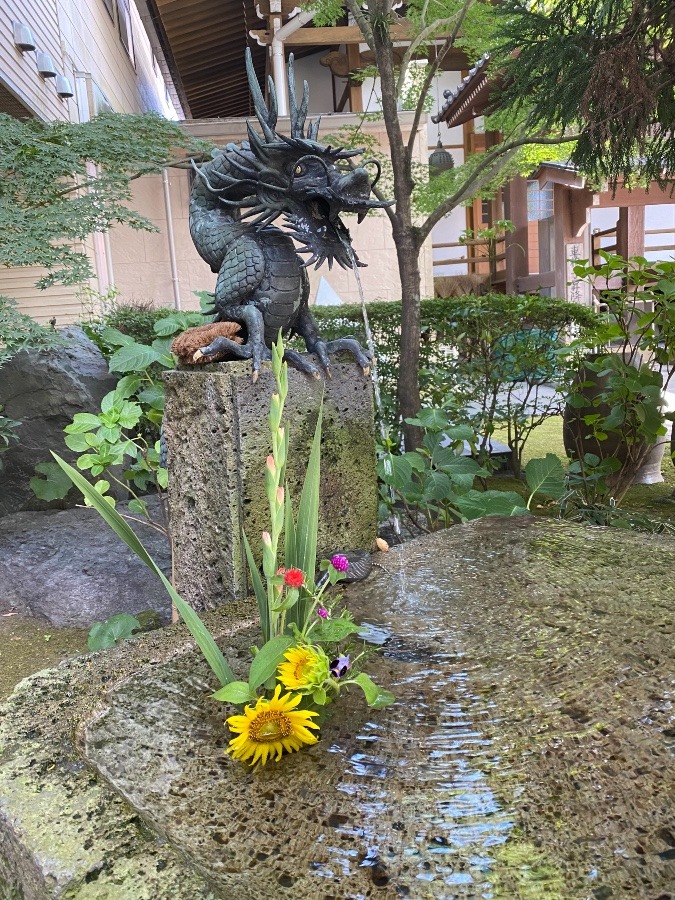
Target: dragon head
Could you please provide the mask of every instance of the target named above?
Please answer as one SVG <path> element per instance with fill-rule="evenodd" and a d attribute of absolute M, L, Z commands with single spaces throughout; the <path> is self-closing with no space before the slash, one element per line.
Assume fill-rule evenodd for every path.
<path fill-rule="evenodd" d="M 300 252 L 311 253 L 306 265 L 338 262 L 343 267 L 361 266 L 352 248 L 349 232 L 339 217 L 343 213 L 356 213 L 359 224 L 371 209 L 387 207 L 394 201 L 371 200 L 371 194 L 380 176 L 380 164 L 375 160 L 367 160 L 358 165 L 352 160 L 364 151 L 334 148 L 318 141 L 320 117 L 309 122 L 305 133 L 309 94 L 308 84 L 304 82 L 303 97 L 299 107 L 296 99 L 293 55 L 289 57 L 288 76 L 291 136 L 277 134 L 277 102 L 273 80 L 269 79 L 269 105 L 265 103 L 247 48 L 246 67 L 256 115 L 262 130 L 262 136 L 247 122 L 248 140 L 239 146 L 232 144 L 215 154 L 227 151 L 240 175 L 236 178 L 220 175 L 218 185 L 207 185 L 225 205 L 240 207 L 242 220 L 251 218 L 254 226 L 262 230 L 283 215 L 291 236 L 301 244 Z"/>

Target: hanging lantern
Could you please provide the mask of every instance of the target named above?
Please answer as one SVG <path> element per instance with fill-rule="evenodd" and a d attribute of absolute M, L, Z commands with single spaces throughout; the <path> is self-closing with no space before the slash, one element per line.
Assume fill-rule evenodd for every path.
<path fill-rule="evenodd" d="M 434 177 L 454 168 L 454 161 L 452 155 L 443 148 L 441 137 L 439 132 L 437 145 L 435 150 L 430 154 L 428 162 L 430 177 Z"/>

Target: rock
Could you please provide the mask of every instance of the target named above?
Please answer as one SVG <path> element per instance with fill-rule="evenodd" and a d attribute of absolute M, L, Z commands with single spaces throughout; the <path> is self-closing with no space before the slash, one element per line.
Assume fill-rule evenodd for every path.
<path fill-rule="evenodd" d="M 133 614 L 150 609 L 157 610 L 164 622 L 170 621 L 170 599 L 160 581 L 132 552 L 94 510 L 80 507 L 71 510 L 21 512 L 0 518 L 0 613 L 12 610 L 28 615 L 43 617 L 56 626 L 85 627 L 121 612 Z M 170 572 L 171 560 L 168 540 L 153 528 L 131 523 L 150 554 L 166 574 Z M 159 520 L 159 503 L 156 497 L 146 497 L 153 519 Z"/>
<path fill-rule="evenodd" d="M 18 431 L 19 440 L 3 454 L 4 469 L 0 474 L 0 517 L 26 510 L 73 507 L 78 500 L 74 492 L 65 500 L 47 504 L 36 497 L 30 489 L 29 480 L 34 476 L 36 463 L 51 461 L 50 449 L 72 461 L 74 454 L 64 445 L 63 430 L 77 412 L 97 412 L 104 395 L 115 388 L 116 378 L 109 373 L 106 361 L 94 343 L 77 327 L 70 327 L 60 332 L 66 342 L 63 348 L 41 352 L 32 350 L 19 353 L 3 366 L 0 375 L 0 405 L 5 415 L 22 423 Z"/>
<path fill-rule="evenodd" d="M 346 603 L 379 651 L 368 656 L 367 669 L 377 684 L 396 693 L 396 703 L 386 709 L 367 708 L 358 691 L 346 690 L 322 722 L 320 743 L 254 771 L 222 754 L 230 736 L 222 722 L 234 709 L 213 699 L 216 680 L 180 625 L 160 630 L 92 656 L 80 656 L 22 681 L 0 711 L 0 897 L 39 900 L 202 900 L 208 898 L 432 897 L 525 896 L 522 886 L 538 885 L 529 897 L 613 897 L 629 900 L 671 896 L 673 883 L 673 810 L 666 790 L 674 783 L 672 597 L 675 590 L 675 541 L 669 537 L 555 523 L 531 517 L 491 517 L 393 547 L 365 582 L 345 588 Z M 250 645 L 260 639 L 252 600 L 203 616 L 238 679 L 247 673 Z"/>
<path fill-rule="evenodd" d="M 212 609 L 229 596 L 240 600 L 247 596 L 246 564 L 241 535 L 245 530 L 255 557 L 260 553 L 260 535 L 269 528 L 269 505 L 265 485 L 265 460 L 270 451 L 268 416 L 271 398 L 276 389 L 272 372 L 265 367 L 256 383 L 252 382 L 249 362 L 236 362 L 165 372 L 166 406 L 163 425 L 168 454 L 170 508 L 177 590 L 196 610 Z M 314 380 L 290 368 L 288 372 L 289 388 L 284 417 L 290 431 L 286 480 L 297 511 L 319 409 L 323 402 L 321 477 L 317 543 L 319 560 L 335 549 L 372 550 L 377 533 L 378 488 L 376 474 L 372 384 L 353 362 L 332 364 L 332 379 Z"/>

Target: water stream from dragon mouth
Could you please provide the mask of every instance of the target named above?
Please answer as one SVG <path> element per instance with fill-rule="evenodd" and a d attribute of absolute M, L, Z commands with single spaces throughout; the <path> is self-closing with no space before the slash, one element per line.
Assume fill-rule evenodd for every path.
<path fill-rule="evenodd" d="M 371 370 L 371 376 L 379 429 L 383 443 L 387 446 L 389 439 L 388 429 L 384 417 L 380 386 L 380 382 L 375 345 L 368 317 L 364 292 L 358 269 L 356 257 L 351 244 L 344 242 L 350 257 L 359 293 L 367 345 L 372 357 Z M 399 516 L 394 513 L 391 520 L 395 534 L 400 537 L 401 529 Z M 384 466 L 391 475 L 391 464 L 388 459 L 384 459 Z M 395 499 L 393 489 L 389 487 L 389 493 L 393 505 Z"/>

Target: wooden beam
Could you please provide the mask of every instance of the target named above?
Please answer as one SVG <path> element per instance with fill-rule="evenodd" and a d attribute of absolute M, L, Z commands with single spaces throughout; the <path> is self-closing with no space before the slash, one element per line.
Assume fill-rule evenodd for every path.
<path fill-rule="evenodd" d="M 520 279 L 529 275 L 528 242 L 527 180 L 519 176 L 511 180 L 504 189 L 504 215 L 506 219 L 511 221 L 515 227 L 513 231 L 506 234 L 506 293 L 515 293 Z"/>
<path fill-rule="evenodd" d="M 342 44 L 349 45 L 366 43 L 359 27 L 355 25 L 349 26 L 330 26 L 316 27 L 306 26 L 297 30 L 284 41 L 284 46 L 330 46 Z M 404 22 L 390 26 L 390 36 L 393 41 L 410 41 L 415 35 L 415 30 L 411 23 Z M 273 41 L 269 29 L 254 29 L 248 33 L 262 45 L 269 45 Z M 450 59 L 461 61 L 466 66 L 467 57 L 463 51 L 450 50 L 443 63 Z M 448 35 L 437 35 L 437 40 L 444 40 Z"/>
<path fill-rule="evenodd" d="M 529 275 L 521 277 L 516 280 L 516 290 L 520 293 L 528 293 L 535 292 L 543 288 L 550 288 L 555 287 L 556 280 L 555 272 L 551 272 Z M 507 285 L 508 283 L 508 269 L 507 271 Z M 507 293 L 512 292 L 507 289 Z"/>
<path fill-rule="evenodd" d="M 348 82 L 349 88 L 349 99 L 351 112 L 362 112 L 363 108 L 362 85 L 350 78 Z M 347 44 L 347 60 L 350 73 L 356 71 L 360 68 L 360 53 L 358 44 Z"/>
<path fill-rule="evenodd" d="M 625 259 L 635 256 L 643 256 L 645 251 L 645 206 L 633 206 L 629 207 L 620 207 L 617 224 L 617 253 Z"/>
<path fill-rule="evenodd" d="M 614 195 L 611 190 L 604 191 L 595 195 L 599 201 L 593 205 L 600 208 L 642 206 L 668 204 L 675 203 L 675 181 L 664 188 L 659 187 L 656 183 L 652 183 L 648 190 L 641 188 L 635 188 L 631 191 L 622 186 L 618 187 Z"/>

